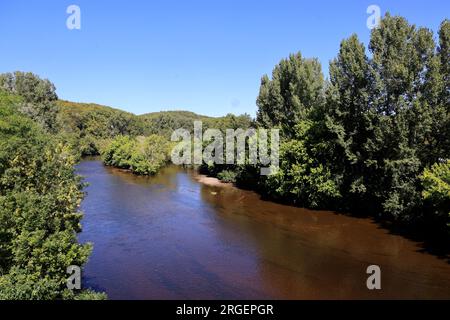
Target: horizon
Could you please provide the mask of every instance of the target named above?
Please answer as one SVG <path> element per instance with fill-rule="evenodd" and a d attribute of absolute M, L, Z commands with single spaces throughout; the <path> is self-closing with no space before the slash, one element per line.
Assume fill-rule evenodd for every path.
<path fill-rule="evenodd" d="M 243 3 L 236 1 L 207 2 L 203 1 L 179 4 L 156 1 L 111 2 L 65 1 L 55 4 L 49 0 L 31 4 L 22 0 L 0 5 L 0 25 L 4 42 L 10 45 L 4 50 L 0 68 L 1 73 L 19 71 L 32 72 L 53 82 L 60 99 L 80 103 L 89 103 L 107 106 L 139 115 L 162 111 L 189 111 L 202 115 L 216 117 L 230 113 L 256 115 L 256 102 L 261 78 L 265 73 L 270 76 L 274 65 L 291 54 L 300 51 L 305 58 L 318 58 L 322 65 L 324 77 L 328 79 L 328 62 L 337 55 L 341 41 L 355 32 L 367 48 L 370 32 L 366 25 L 368 5 L 377 4 L 383 17 L 386 13 L 403 16 L 413 24 L 431 29 L 435 36 L 439 25 L 445 18 L 445 13 L 450 11 L 450 4 L 445 1 L 434 0 L 426 2 L 401 0 L 391 3 L 384 1 L 354 1 L 345 5 L 323 1 L 284 1 L 276 3 L 250 1 Z M 72 4 L 79 5 L 81 12 L 81 30 L 70 30 L 66 27 L 67 7 Z"/>

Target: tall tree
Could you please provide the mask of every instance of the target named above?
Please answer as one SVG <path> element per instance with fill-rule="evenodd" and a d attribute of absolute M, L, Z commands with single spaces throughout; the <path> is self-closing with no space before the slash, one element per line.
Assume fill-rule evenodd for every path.
<path fill-rule="evenodd" d="M 304 59 L 301 54 L 297 53 L 289 56 L 289 58 L 283 60 L 274 68 L 271 79 L 266 75 L 262 77 L 260 91 L 257 101 L 258 108 L 257 119 L 258 124 L 264 127 L 278 127 L 282 129 L 286 138 L 291 138 L 295 134 L 293 129 L 296 123 L 307 118 L 309 113 L 313 107 L 323 103 L 324 79 L 320 64 L 317 59 Z"/>
<path fill-rule="evenodd" d="M 381 181 L 383 189 L 378 190 L 377 195 L 381 198 L 384 210 L 398 218 L 405 219 L 410 219 L 420 200 L 420 195 L 417 189 L 418 182 L 417 177 L 427 158 L 422 148 L 432 129 L 433 113 L 432 93 L 427 94 L 427 83 L 436 77 L 434 65 L 435 47 L 432 34 L 429 30 L 411 25 L 403 17 L 393 17 L 388 14 L 382 20 L 380 26 L 372 32 L 369 48 L 373 54 L 372 64 L 374 72 L 374 89 L 372 97 L 372 102 L 379 115 L 380 141 L 378 148 L 378 164 L 382 166 L 384 171 Z"/>
<path fill-rule="evenodd" d="M 358 203 L 362 204 L 367 198 L 367 189 L 374 188 L 374 182 L 369 179 L 377 168 L 373 160 L 374 146 L 376 138 L 376 113 L 372 106 L 370 98 L 371 90 L 371 69 L 369 60 L 365 53 L 365 48 L 355 34 L 349 38 L 341 42 L 339 54 L 330 64 L 330 83 L 327 89 L 326 108 L 318 114 L 320 121 L 316 125 L 321 125 L 323 130 L 318 137 L 324 146 L 321 157 L 327 161 L 327 165 L 332 168 L 334 173 L 341 177 L 341 193 L 345 195 L 348 203 L 355 207 Z"/>
<path fill-rule="evenodd" d="M 440 62 L 440 70 L 443 83 L 440 101 L 442 110 L 442 120 L 441 125 L 437 131 L 440 135 L 436 139 L 441 142 L 440 147 L 441 145 L 442 157 L 449 159 L 450 157 L 450 20 L 446 19 L 441 24 L 439 32 L 439 40 L 438 55 Z"/>

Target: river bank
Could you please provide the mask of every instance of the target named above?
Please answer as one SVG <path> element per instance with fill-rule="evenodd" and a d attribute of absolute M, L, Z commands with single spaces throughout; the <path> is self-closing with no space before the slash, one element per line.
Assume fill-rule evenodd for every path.
<path fill-rule="evenodd" d="M 217 178 L 208 176 L 203 174 L 199 174 L 199 173 L 194 175 L 196 181 L 200 183 L 208 186 L 226 188 L 235 186 L 231 183 L 229 183 L 223 182 Z"/>

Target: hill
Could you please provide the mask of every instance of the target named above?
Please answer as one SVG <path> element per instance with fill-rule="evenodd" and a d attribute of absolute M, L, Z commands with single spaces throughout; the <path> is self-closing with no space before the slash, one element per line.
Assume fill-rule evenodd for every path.
<path fill-rule="evenodd" d="M 78 143 L 83 155 L 97 154 L 100 146 L 104 140 L 110 139 L 119 135 L 146 136 L 157 134 L 169 138 L 174 130 L 182 128 L 192 131 L 193 127 L 194 121 L 202 121 L 204 129 L 209 128 L 226 129 L 247 128 L 253 125 L 253 121 L 250 116 L 246 114 L 237 116 L 232 114 L 229 114 L 223 117 L 212 117 L 201 115 L 188 111 L 161 111 L 138 115 L 107 106 L 90 103 L 79 103 L 62 100 L 58 100 L 56 104 L 58 109 L 57 115 L 60 128 L 68 137 L 71 137 L 74 142 Z"/>

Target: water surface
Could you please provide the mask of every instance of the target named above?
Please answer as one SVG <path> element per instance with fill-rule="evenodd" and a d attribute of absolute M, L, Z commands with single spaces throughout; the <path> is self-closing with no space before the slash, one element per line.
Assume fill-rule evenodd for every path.
<path fill-rule="evenodd" d="M 77 168 L 90 184 L 82 208 L 85 213 L 80 241 L 94 243 L 93 253 L 84 271 L 84 285 L 106 292 L 111 299 L 320 299 L 413 298 L 450 298 L 450 264 L 445 260 L 424 252 L 419 244 L 388 232 L 369 219 L 362 219 L 321 211 L 313 211 L 264 201 L 255 193 L 230 187 L 209 186 L 198 182 L 195 172 L 183 170 L 174 166 L 166 168 L 156 177 L 138 177 L 126 172 L 105 167 L 97 160 L 85 160 Z M 366 288 L 366 267 L 372 264 L 380 265 L 382 272 L 382 290 L 371 291 Z"/>

